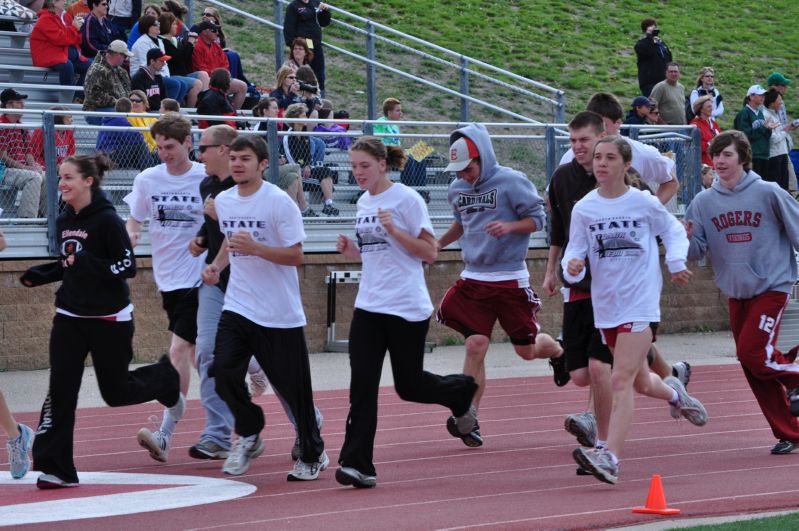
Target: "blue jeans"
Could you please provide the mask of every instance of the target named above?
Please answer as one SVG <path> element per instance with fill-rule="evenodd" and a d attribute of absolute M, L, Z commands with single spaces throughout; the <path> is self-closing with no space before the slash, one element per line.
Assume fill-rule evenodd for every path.
<path fill-rule="evenodd" d="M 68 51 L 68 58 L 67 62 L 50 66 L 59 74 L 59 85 L 78 85 L 83 86 L 85 77 L 91 63 L 90 59 L 81 61 L 78 49 L 74 46 L 69 46 Z M 78 76 L 77 82 L 75 79 L 75 72 Z"/>
<path fill-rule="evenodd" d="M 166 88 L 168 97 L 174 99 L 183 106 L 184 103 L 184 98 L 190 87 L 186 86 L 186 83 L 182 81 L 179 76 L 171 76 L 162 78 Z"/>
<path fill-rule="evenodd" d="M 206 424 L 198 440 L 213 442 L 226 449 L 230 448 L 230 440 L 234 421 L 233 416 L 228 406 L 218 395 L 215 389 L 215 378 L 208 376 L 208 371 L 213 364 L 214 358 L 214 349 L 218 324 L 222 311 L 224 300 L 224 293 L 217 287 L 202 283 L 199 289 L 199 304 L 197 314 L 196 365 L 200 379 L 200 387 L 201 403 L 206 413 Z"/>

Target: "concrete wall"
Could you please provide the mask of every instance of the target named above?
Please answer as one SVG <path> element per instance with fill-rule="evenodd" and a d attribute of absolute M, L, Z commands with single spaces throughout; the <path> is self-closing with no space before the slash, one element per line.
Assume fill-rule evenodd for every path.
<path fill-rule="evenodd" d="M 54 294 L 59 284 L 26 289 L 17 279 L 25 269 L 42 261 L 0 261 L 0 370 L 32 369 L 48 367 L 48 341 L 54 309 Z M 662 313 L 661 332 L 671 332 L 728 329 L 728 313 L 725 298 L 715 286 L 710 268 L 690 264 L 695 276 L 688 287 L 680 287 L 670 284 L 668 274 L 664 272 L 664 289 L 661 303 Z M 170 335 L 166 328 L 167 322 L 153 278 L 150 258 L 138 258 L 139 273 L 130 283 L 135 312 L 136 331 L 134 345 L 137 360 L 142 361 L 154 360 L 168 349 Z M 306 333 L 311 352 L 321 351 L 324 347 L 326 332 L 326 286 L 324 279 L 329 270 L 360 269 L 360 264 L 350 262 L 339 255 L 309 254 L 300 270 L 301 289 L 308 323 Z M 462 269 L 459 251 L 442 252 L 437 263 L 426 268 L 427 283 L 435 305 L 445 291 L 458 277 Z M 357 285 L 338 285 L 337 298 L 337 337 L 346 340 Z M 550 299 L 545 298 L 539 317 L 543 330 L 554 335 L 559 332 L 562 316 L 562 304 L 559 295 Z M 529 252 L 527 261 L 533 287 L 539 293 L 545 269 L 547 250 L 537 249 Z M 461 341 L 454 331 L 432 322 L 428 340 L 443 344 Z M 499 341 L 505 340 L 504 334 L 497 326 L 492 339 Z"/>

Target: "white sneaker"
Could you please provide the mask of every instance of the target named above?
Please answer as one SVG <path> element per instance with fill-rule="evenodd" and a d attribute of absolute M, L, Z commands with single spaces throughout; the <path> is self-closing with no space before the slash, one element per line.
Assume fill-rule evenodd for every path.
<path fill-rule="evenodd" d="M 255 398 L 264 394 L 269 389 L 269 382 L 263 370 L 261 368 L 256 372 L 249 374 L 250 378 L 249 390 L 251 397 Z"/>
<path fill-rule="evenodd" d="M 684 361 L 680 361 L 672 365 L 672 375 L 680 380 L 686 389 L 690 381 L 691 375 L 691 366 L 688 362 Z"/>
<path fill-rule="evenodd" d="M 140 446 L 148 450 L 151 457 L 157 461 L 166 463 L 168 458 L 170 447 L 170 442 L 169 437 L 165 436 L 160 430 L 153 432 L 146 428 L 141 428 L 137 435 L 137 440 Z"/>
<path fill-rule="evenodd" d="M 672 375 L 662 380 L 668 385 L 676 391 L 678 395 L 678 400 L 676 404 L 669 402 L 670 406 L 670 413 L 673 418 L 678 419 L 682 416 L 696 426 L 704 426 L 708 420 L 708 415 L 706 410 L 702 403 L 697 399 L 689 395 L 681 381 Z"/>
<path fill-rule="evenodd" d="M 325 470 L 329 464 L 329 458 L 324 450 L 316 462 L 308 463 L 304 462 L 300 459 L 296 460 L 293 470 L 288 474 L 287 479 L 289 481 L 309 481 L 317 479 L 320 471 Z"/>
<path fill-rule="evenodd" d="M 250 460 L 259 456 L 264 452 L 265 445 L 262 439 L 257 434 L 246 437 L 238 437 L 225 462 L 222 468 L 223 473 L 231 475 L 243 475 L 249 468 L 250 464 Z"/>
<path fill-rule="evenodd" d="M 31 428 L 24 424 L 18 424 L 19 434 L 15 437 L 9 437 L 6 446 L 10 463 L 9 462 L 11 476 L 15 479 L 20 479 L 25 476 L 29 469 L 31 461 L 30 454 L 35 437 L 35 433 Z"/>

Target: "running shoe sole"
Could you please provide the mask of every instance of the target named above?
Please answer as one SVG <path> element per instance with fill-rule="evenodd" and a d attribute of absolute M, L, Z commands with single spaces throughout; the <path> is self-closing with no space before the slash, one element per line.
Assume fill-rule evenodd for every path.
<path fill-rule="evenodd" d="M 588 457 L 586 450 L 582 448 L 578 448 L 573 451 L 573 457 L 577 463 L 579 465 L 589 472 L 599 480 L 609 484 L 615 485 L 618 481 L 618 477 L 613 475 L 602 469 L 594 466 L 594 465 Z"/>
<path fill-rule="evenodd" d="M 479 430 L 479 426 L 476 422 L 474 430 L 466 434 L 461 434 L 457 427 L 456 421 L 454 416 L 450 416 L 447 420 L 447 430 L 453 437 L 461 439 L 466 446 L 473 448 L 483 446 L 483 441 Z"/>
<path fill-rule="evenodd" d="M 578 443 L 582 446 L 592 448 L 595 446 L 596 442 L 595 438 L 590 438 L 590 434 L 587 434 L 584 430 L 580 429 L 580 425 L 574 419 L 574 415 L 569 415 L 565 420 L 564 427 L 567 432 L 576 437 Z"/>

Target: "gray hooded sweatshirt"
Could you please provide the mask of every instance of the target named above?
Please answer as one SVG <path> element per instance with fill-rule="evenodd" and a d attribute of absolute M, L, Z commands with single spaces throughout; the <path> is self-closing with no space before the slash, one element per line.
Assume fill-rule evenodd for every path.
<path fill-rule="evenodd" d="M 797 269 L 793 249 L 799 247 L 799 203 L 774 183 L 763 181 L 754 171 L 748 171 L 733 189 L 728 189 L 718 182 L 696 196 L 687 208 L 686 219 L 693 221 L 694 225 L 688 256 L 688 260 L 699 260 L 709 251 L 717 285 L 724 294 L 733 299 L 750 299 L 767 291 L 790 292 L 797 276 Z"/>
<path fill-rule="evenodd" d="M 455 221 L 463 226 L 463 235 L 460 240 L 462 255 L 468 271 L 481 272 L 497 272 L 518 271 L 526 268 L 525 262 L 531 234 L 510 234 L 497 238 L 488 234 L 485 229 L 486 224 L 492 221 L 516 221 L 526 218 L 534 219 L 538 231 L 544 227 L 545 217 L 543 202 L 535 187 L 525 174 L 498 164 L 488 132 L 482 124 L 471 124 L 453 132 L 450 137 L 450 145 L 456 140 L 464 136 L 470 138 L 475 144 L 480 154 L 481 166 L 481 175 L 472 185 L 459 177 L 451 183 L 448 192 L 448 200 L 453 210 Z"/>

